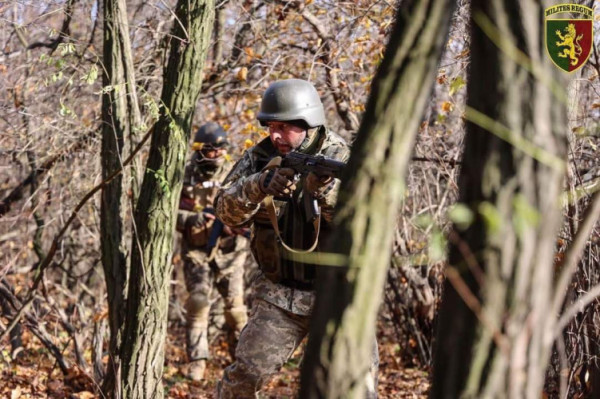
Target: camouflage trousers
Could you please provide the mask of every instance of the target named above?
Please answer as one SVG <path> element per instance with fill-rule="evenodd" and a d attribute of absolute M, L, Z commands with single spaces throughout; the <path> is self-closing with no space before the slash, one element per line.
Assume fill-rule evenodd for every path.
<path fill-rule="evenodd" d="M 235 353 L 236 361 L 225 369 L 222 380 L 217 384 L 217 399 L 251 399 L 258 398 L 258 392 L 261 388 L 273 375 L 277 373 L 298 347 L 308 332 L 310 316 L 303 316 L 291 313 L 259 298 L 253 300 L 253 307 L 247 325 L 242 331 Z M 367 392 L 365 397 L 371 399 L 377 398 L 377 376 L 379 361 L 376 342 L 375 342 L 372 363 L 370 369 L 370 374 L 367 378 Z"/>
<path fill-rule="evenodd" d="M 225 320 L 236 340 L 247 320 L 247 310 L 244 304 L 244 293 L 243 289 L 244 265 L 247 255 L 247 249 L 243 248 L 232 252 L 224 253 L 219 250 L 214 259 L 209 262 L 207 252 L 200 250 L 190 250 L 183 253 L 185 281 L 189 296 L 186 302 L 187 336 L 187 352 L 189 361 L 209 358 L 208 337 L 208 331 L 209 313 L 215 288 L 224 300 L 224 312 Z"/>

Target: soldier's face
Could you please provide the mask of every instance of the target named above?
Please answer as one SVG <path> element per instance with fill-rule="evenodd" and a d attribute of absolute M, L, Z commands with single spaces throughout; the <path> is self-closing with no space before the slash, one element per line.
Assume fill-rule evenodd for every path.
<path fill-rule="evenodd" d="M 209 159 L 216 159 L 221 157 L 227 153 L 227 152 L 226 148 L 220 147 L 209 147 L 201 150 L 203 157 Z"/>
<path fill-rule="evenodd" d="M 276 122 L 272 121 L 267 123 L 271 141 L 278 151 L 283 155 L 285 155 L 299 147 L 306 136 L 306 130 L 300 127 L 284 122 Z"/>

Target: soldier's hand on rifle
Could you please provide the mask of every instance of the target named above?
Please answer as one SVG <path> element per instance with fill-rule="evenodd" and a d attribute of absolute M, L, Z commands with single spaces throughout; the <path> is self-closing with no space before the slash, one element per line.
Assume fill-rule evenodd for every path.
<path fill-rule="evenodd" d="M 215 218 L 216 217 L 212 214 L 207 212 L 200 212 L 202 213 L 197 213 L 189 217 L 187 221 L 186 222 L 186 227 L 189 228 L 193 226 L 194 227 L 200 227 L 208 221 L 210 220 L 214 220 Z"/>
<path fill-rule="evenodd" d="M 224 225 L 223 229 L 223 233 L 228 236 L 241 235 L 247 235 L 249 232 L 249 228 L 232 227 L 225 225 Z"/>
<path fill-rule="evenodd" d="M 329 176 L 324 176 L 318 177 L 315 173 L 311 172 L 306 175 L 304 185 L 305 189 L 312 195 L 317 195 L 321 193 L 323 189 L 329 185 L 333 182 L 333 177 Z"/>
<path fill-rule="evenodd" d="M 292 168 L 274 168 L 263 171 L 259 181 L 261 190 L 266 194 L 281 197 L 290 197 L 296 187 L 293 180 L 295 172 Z"/>

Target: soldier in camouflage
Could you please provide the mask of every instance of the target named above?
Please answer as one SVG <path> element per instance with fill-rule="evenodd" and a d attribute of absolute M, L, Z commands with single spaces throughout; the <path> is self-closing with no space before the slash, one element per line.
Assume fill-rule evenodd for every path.
<path fill-rule="evenodd" d="M 194 153 L 185 170 L 184 182 L 177 219 L 177 228 L 182 234 L 182 257 L 184 264 L 184 277 L 189 296 L 186 302 L 187 334 L 187 351 L 189 363 L 188 377 L 194 380 L 203 379 L 207 359 L 209 355 L 207 335 L 212 292 L 215 288 L 223 298 L 225 305 L 225 319 L 230 329 L 230 340 L 236 341 L 247 319 L 247 311 L 243 299 L 243 283 L 244 265 L 247 255 L 248 240 L 242 236 L 243 231 L 223 225 L 214 215 L 213 201 L 221 182 L 230 170 L 232 163 L 225 160 L 228 144 L 225 131 L 217 123 L 206 123 L 196 133 L 193 145 Z"/>
<path fill-rule="evenodd" d="M 307 249 L 315 242 L 316 228 L 307 221 L 301 205 L 304 196 L 308 195 L 317 200 L 322 217 L 319 241 L 324 241 L 331 232 L 329 228 L 340 182 L 330 177 L 319 177 L 311 173 L 300 178 L 295 177 L 295 172 L 288 168 L 272 167 L 272 159 L 295 151 L 311 155 L 319 155 L 345 162 L 349 157 L 349 147 L 343 139 L 326 128 L 324 110 L 320 97 L 312 84 L 304 80 L 291 79 L 273 82 L 264 94 L 257 120 L 267 127 L 270 136 L 245 152 L 223 183 L 215 201 L 216 213 L 223 222 L 232 226 L 252 225 L 251 250 L 261 270 L 253 281 L 254 299 L 248 322 L 241 334 L 235 354 L 236 362 L 226 369 L 217 389 L 218 398 L 255 398 L 262 385 L 282 367 L 307 334 L 315 296 L 314 285 L 316 265 L 291 260 L 293 254 L 281 245 L 281 240 L 297 249 Z M 378 358 L 375 344 L 373 362 L 367 378 L 367 397 L 376 398 L 376 381 Z M 274 197 L 275 212 L 281 235 L 276 232 L 265 198 Z"/>

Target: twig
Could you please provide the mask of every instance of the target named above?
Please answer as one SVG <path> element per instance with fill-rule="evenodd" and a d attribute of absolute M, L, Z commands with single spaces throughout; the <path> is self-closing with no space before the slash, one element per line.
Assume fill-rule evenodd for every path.
<path fill-rule="evenodd" d="M 127 159 L 123 162 L 121 167 L 114 172 L 85 195 L 75 208 L 69 218 L 54 239 L 46 256 L 39 266 L 37 275 L 35 279 L 32 287 L 27 295 L 27 299 L 24 304 L 10 323 L 7 329 L 0 334 L 0 341 L 2 341 L 9 332 L 13 329 L 32 302 L 34 298 L 34 294 L 43 277 L 44 271 L 50 264 L 56 252 L 58 245 L 66 231 L 86 202 L 96 194 L 96 193 L 117 176 L 122 173 L 124 167 L 130 163 L 134 157 L 142 148 L 145 143 L 151 136 L 154 129 L 154 125 L 146 134 Z"/>
<path fill-rule="evenodd" d="M 36 336 L 55 358 L 63 374 L 67 375 L 69 367 L 63 357 L 59 348 L 54 343 L 51 338 L 42 325 L 40 325 L 39 320 L 29 312 L 25 312 L 26 322 L 23 324 L 28 327 L 31 332 Z M 15 309 L 19 308 L 20 302 L 18 299 L 4 284 L 0 284 L 0 295 Z M 3 333 L 3 334 L 10 330 L 7 328 Z"/>
<path fill-rule="evenodd" d="M 22 198 L 25 187 L 34 183 L 34 181 L 50 169 L 54 164 L 73 152 L 79 150 L 88 139 L 93 137 L 96 132 L 92 131 L 78 139 L 77 141 L 63 151 L 46 161 L 40 166 L 33 171 L 18 185 L 12 190 L 10 194 L 0 201 L 0 218 L 9 211 L 12 203 Z"/>
<path fill-rule="evenodd" d="M 104 379 L 105 375 L 104 368 L 102 361 L 103 350 L 102 349 L 103 340 L 102 338 L 104 334 L 105 326 L 103 319 L 101 319 L 94 322 L 94 326 L 92 340 L 92 360 L 94 379 L 100 383 Z"/>
<path fill-rule="evenodd" d="M 446 271 L 446 276 L 456 291 L 466 304 L 485 327 L 492 333 L 492 338 L 503 354 L 508 354 L 510 350 L 509 343 L 506 338 L 502 333 L 488 318 L 482 308 L 480 302 L 464 281 L 455 267 L 451 266 L 447 266 Z"/>
<path fill-rule="evenodd" d="M 50 54 L 52 54 L 64 40 L 64 39 L 69 37 L 70 33 L 70 24 L 72 19 L 73 13 L 73 7 L 76 0 L 68 0 L 66 7 L 64 12 L 66 16 L 59 33 L 56 38 L 48 42 L 38 42 L 30 44 L 26 46 L 27 50 L 34 49 L 40 47 L 46 47 L 51 49 Z"/>
<path fill-rule="evenodd" d="M 421 162 L 428 162 L 440 164 L 446 164 L 455 167 L 462 164 L 462 162 L 454 159 L 446 159 L 442 158 L 438 159 L 425 157 L 412 157 L 411 159 L 412 161 Z"/>
<path fill-rule="evenodd" d="M 563 330 L 578 313 L 584 310 L 584 308 L 596 299 L 600 294 L 600 285 L 595 285 L 592 289 L 582 296 L 577 299 L 563 314 L 557 323 L 554 333 L 555 337 L 559 336 Z"/>
<path fill-rule="evenodd" d="M 592 231 L 600 214 L 600 191 L 596 191 L 582 217 L 582 221 L 573 241 L 571 245 L 567 250 L 560 267 L 562 271 L 554 290 L 555 296 L 554 302 L 552 308 L 554 314 L 558 314 L 565 298 L 565 294 L 567 290 L 573 274 L 576 268 L 582 252 L 586 245 L 588 238 Z"/>

